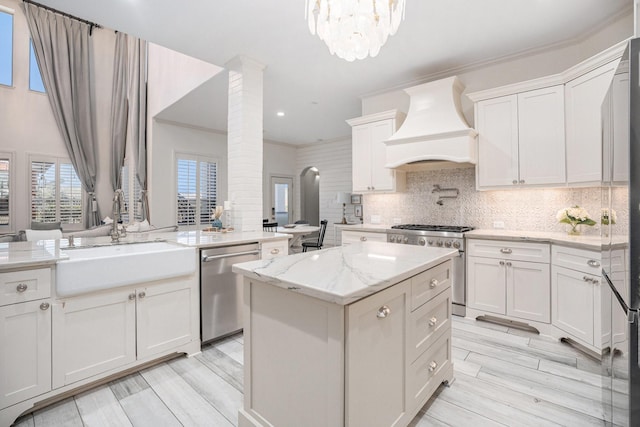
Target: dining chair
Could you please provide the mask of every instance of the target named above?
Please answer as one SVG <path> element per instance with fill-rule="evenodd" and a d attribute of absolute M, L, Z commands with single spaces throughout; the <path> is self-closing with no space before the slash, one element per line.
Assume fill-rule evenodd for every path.
<path fill-rule="evenodd" d="M 278 224 L 277 222 L 274 222 L 270 223 L 263 223 L 263 231 L 268 232 L 276 232 L 277 230 Z"/>
<path fill-rule="evenodd" d="M 308 241 L 302 242 L 303 252 L 307 252 L 307 248 L 315 248 L 318 250 L 322 249 L 323 243 L 324 238 L 328 222 L 328 220 L 322 220 L 320 224 L 320 228 L 317 240 L 315 241 Z"/>

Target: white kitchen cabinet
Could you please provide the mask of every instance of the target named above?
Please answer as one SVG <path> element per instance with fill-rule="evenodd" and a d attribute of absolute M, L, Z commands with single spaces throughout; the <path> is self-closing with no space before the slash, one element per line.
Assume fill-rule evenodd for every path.
<path fill-rule="evenodd" d="M 347 402 L 345 418 L 350 426 L 382 426 L 405 425 L 401 421 L 407 417 L 407 404 L 405 400 L 405 393 L 407 389 L 407 363 L 406 328 L 409 309 L 410 283 L 406 281 L 348 306 L 346 314 L 346 333 L 349 338 L 346 342 L 346 398 Z"/>
<path fill-rule="evenodd" d="M 564 184 L 565 178 L 564 125 L 564 89 L 562 85 L 557 85 L 540 89 L 480 101 L 475 104 L 477 130 L 479 134 L 477 175 L 479 188 L 512 187 L 516 185 L 547 185 Z"/>
<path fill-rule="evenodd" d="M 622 184 L 627 183 L 629 179 L 629 133 L 630 129 L 629 72 L 620 72 L 615 74 L 611 83 L 611 89 L 603 103 L 603 163 L 603 181 L 607 183 Z"/>
<path fill-rule="evenodd" d="M 467 275 L 468 306 L 475 310 L 544 323 L 549 323 L 551 319 L 549 249 L 549 244 L 474 240 L 468 242 Z"/>
<path fill-rule="evenodd" d="M 350 230 L 342 230 L 342 245 L 346 245 L 358 242 L 374 241 L 377 242 L 387 242 L 387 237 L 386 233 L 382 232 L 379 233 L 375 232 L 360 231 Z"/>
<path fill-rule="evenodd" d="M 142 286 L 117 289 L 59 300 L 54 304 L 53 319 L 53 374 L 54 388 L 62 386 L 109 371 L 113 371 L 128 364 L 168 352 L 199 337 L 198 290 L 192 278 L 180 278 L 165 281 L 155 282 Z"/>
<path fill-rule="evenodd" d="M 2 353 L 0 363 L 0 408 L 4 408 L 47 392 L 51 390 L 51 312 L 49 299 L 45 299 L 0 307 L 0 347 Z"/>
<path fill-rule="evenodd" d="M 261 259 L 272 259 L 276 257 L 288 255 L 288 250 L 289 248 L 287 240 L 273 240 L 271 241 L 264 241 L 260 243 L 261 251 Z"/>
<path fill-rule="evenodd" d="M 567 183 L 572 184 L 599 183 L 602 178 L 602 105 L 619 61 L 615 60 L 598 67 L 587 73 L 570 81 L 565 84 L 566 150 L 567 176 Z"/>
<path fill-rule="evenodd" d="M 352 176 L 353 192 L 363 193 L 374 192 L 393 192 L 404 191 L 406 176 L 405 172 L 383 167 L 386 163 L 386 146 L 384 142 L 395 132 L 403 115 L 395 109 L 385 112 L 366 116 L 346 121 L 352 126 Z"/>

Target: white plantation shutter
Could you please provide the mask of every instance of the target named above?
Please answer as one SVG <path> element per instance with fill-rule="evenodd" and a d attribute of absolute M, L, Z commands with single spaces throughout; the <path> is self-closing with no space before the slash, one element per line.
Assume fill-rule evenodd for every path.
<path fill-rule="evenodd" d="M 10 226 L 10 159 L 7 157 L 0 157 L 0 228 Z"/>
<path fill-rule="evenodd" d="M 122 213 L 121 218 L 124 223 L 130 223 L 142 221 L 141 189 L 141 187 L 135 175 L 135 170 L 131 168 L 128 159 L 125 159 L 125 163 L 121 170 L 121 187 L 123 191 L 126 209 L 126 213 Z"/>
<path fill-rule="evenodd" d="M 214 160 L 201 157 L 178 154 L 176 167 L 177 187 L 177 225 L 182 226 L 189 226 L 210 224 L 211 209 L 217 205 L 217 164 Z"/>
<path fill-rule="evenodd" d="M 36 222 L 60 222 L 64 224 L 74 224 L 81 228 L 83 221 L 83 193 L 81 184 L 73 167 L 69 162 L 58 159 L 48 160 L 31 160 L 31 221 Z"/>

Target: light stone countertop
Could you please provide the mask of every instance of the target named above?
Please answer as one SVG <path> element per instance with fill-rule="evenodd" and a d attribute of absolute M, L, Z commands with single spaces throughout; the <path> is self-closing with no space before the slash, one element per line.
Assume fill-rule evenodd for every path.
<path fill-rule="evenodd" d="M 352 303 L 395 284 L 458 255 L 458 251 L 444 248 L 422 248 L 418 250 L 413 246 L 397 245 L 379 242 L 359 242 L 349 245 L 265 260 L 253 261 L 233 265 L 233 271 L 284 289 L 294 291 L 329 302 L 344 305 Z"/>
<path fill-rule="evenodd" d="M 547 243 L 557 244 L 564 246 L 590 250 L 601 251 L 602 247 L 602 241 L 600 235 L 574 236 L 568 235 L 567 233 L 555 232 L 523 231 L 518 231 L 494 229 L 479 229 L 464 233 L 466 239 L 472 239 L 501 240 L 510 241 L 521 241 Z M 626 236 L 613 236 L 611 240 L 613 248 L 625 248 L 627 244 Z"/>
<path fill-rule="evenodd" d="M 61 259 L 66 259 L 67 257 L 64 253 L 60 251 L 60 240 L 44 240 L 37 242 L 16 242 L 0 243 L 0 270 L 40 265 L 52 265 Z"/>

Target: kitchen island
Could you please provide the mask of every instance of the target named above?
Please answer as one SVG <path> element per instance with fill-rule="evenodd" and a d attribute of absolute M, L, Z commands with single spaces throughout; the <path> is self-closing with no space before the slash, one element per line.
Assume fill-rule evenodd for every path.
<path fill-rule="evenodd" d="M 236 264 L 233 270 L 244 275 L 244 347 L 245 351 L 244 406 L 239 412 L 239 426 L 293 425 L 316 426 L 336 426 L 407 425 L 442 382 L 449 382 L 454 378 L 451 357 L 451 260 L 458 251 L 441 248 L 425 248 L 418 251 L 411 247 L 374 242 L 366 242 L 279 258 Z"/>

